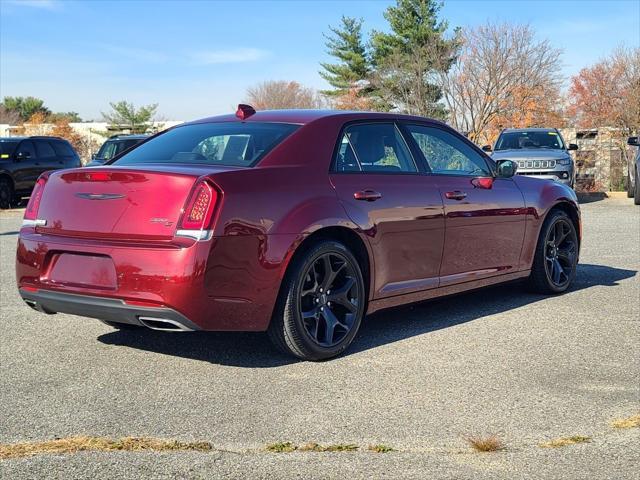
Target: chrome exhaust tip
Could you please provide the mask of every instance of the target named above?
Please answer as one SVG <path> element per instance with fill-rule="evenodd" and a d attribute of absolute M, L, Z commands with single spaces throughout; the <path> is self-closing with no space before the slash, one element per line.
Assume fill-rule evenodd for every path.
<path fill-rule="evenodd" d="M 150 329 L 160 331 L 176 332 L 180 332 L 193 331 L 193 330 L 178 322 L 173 320 L 163 318 L 149 317 L 141 317 L 143 316 L 137 318 L 144 326 Z"/>
<path fill-rule="evenodd" d="M 24 302 L 30 307 L 36 310 L 38 310 L 37 304 L 38 303 L 34 301 L 29 299 L 24 299 Z"/>

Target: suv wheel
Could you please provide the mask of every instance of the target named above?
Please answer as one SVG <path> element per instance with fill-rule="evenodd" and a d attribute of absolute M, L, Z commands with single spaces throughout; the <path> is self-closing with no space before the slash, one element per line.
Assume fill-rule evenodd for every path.
<path fill-rule="evenodd" d="M 302 255 L 294 260 L 283 282 L 279 300 L 268 331 L 271 340 L 279 350 L 305 360 L 317 361 L 337 356 L 349 346 L 357 333 L 364 314 L 365 302 L 365 291 L 363 278 L 358 262 L 352 253 L 342 244 L 334 241 L 324 240 L 314 245 Z"/>
<path fill-rule="evenodd" d="M 6 178 L 0 178 L 0 209 L 6 209 L 10 208 L 12 203 L 14 199 L 14 195 L 13 186 L 10 180 Z"/>

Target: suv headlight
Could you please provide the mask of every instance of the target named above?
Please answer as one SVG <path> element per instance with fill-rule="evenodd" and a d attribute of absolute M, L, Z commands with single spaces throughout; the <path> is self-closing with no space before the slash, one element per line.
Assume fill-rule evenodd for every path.
<path fill-rule="evenodd" d="M 561 158 L 563 159 L 558 159 L 557 162 L 560 165 L 570 165 L 572 161 L 571 158 Z"/>

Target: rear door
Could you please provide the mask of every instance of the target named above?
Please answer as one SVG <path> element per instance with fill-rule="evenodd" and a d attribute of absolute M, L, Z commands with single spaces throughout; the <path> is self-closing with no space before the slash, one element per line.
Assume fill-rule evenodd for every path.
<path fill-rule="evenodd" d="M 397 125 L 391 122 L 375 123 L 358 123 L 347 126 L 341 135 L 330 177 L 339 198 L 349 216 L 368 236 L 375 260 L 374 299 L 437 287 L 439 270 L 444 238 L 443 204 L 437 187 L 432 178 L 421 174 L 421 168 L 415 161 Z"/>
<path fill-rule="evenodd" d="M 62 163 L 64 168 L 76 168 L 81 166 L 80 160 L 78 155 L 68 142 L 64 140 L 50 140 L 49 143 L 53 148 L 55 152 L 58 159 Z"/>
<path fill-rule="evenodd" d="M 519 269 L 519 261 L 525 230 L 525 206 L 523 196 L 513 179 L 493 178 L 493 172 L 483 156 L 465 138 L 436 126 L 408 124 L 406 128 L 422 153 L 440 192 L 445 212 L 445 238 L 440 276 L 440 286 L 444 286 L 511 272 Z"/>
<path fill-rule="evenodd" d="M 48 140 L 39 139 L 34 141 L 38 159 L 38 170 L 42 173 L 45 171 L 59 169 L 64 167 L 64 162 L 63 158 L 58 156 Z"/>

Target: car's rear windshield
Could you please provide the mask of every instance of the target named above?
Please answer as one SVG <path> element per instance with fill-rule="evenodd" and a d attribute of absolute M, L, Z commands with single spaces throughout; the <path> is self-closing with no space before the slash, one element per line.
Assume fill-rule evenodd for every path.
<path fill-rule="evenodd" d="M 290 134 L 297 129 L 297 125 L 277 123 L 212 123 L 192 124 L 174 128 L 148 141 L 117 159 L 114 164 L 121 165 L 152 163 L 206 164 L 230 166 L 253 166 L 266 154 Z"/>
<path fill-rule="evenodd" d="M 554 131 L 519 131 L 517 132 L 505 132 L 501 134 L 495 146 L 495 150 L 526 149 L 535 149 L 539 148 L 550 149 L 564 149 L 563 141 L 558 133 Z"/>
<path fill-rule="evenodd" d="M 8 158 L 14 151 L 19 142 L 20 141 L 11 141 L 4 140 L 0 141 L 0 155 L 3 155 L 0 158 Z"/>

